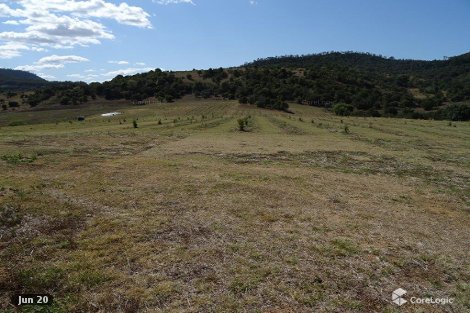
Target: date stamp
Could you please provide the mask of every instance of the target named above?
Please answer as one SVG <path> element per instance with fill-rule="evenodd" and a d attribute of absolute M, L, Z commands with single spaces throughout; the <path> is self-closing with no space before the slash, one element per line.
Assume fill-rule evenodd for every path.
<path fill-rule="evenodd" d="M 45 306 L 52 305 L 53 301 L 53 296 L 46 294 L 17 294 L 13 296 L 12 295 L 11 300 L 13 305 L 17 306 L 32 305 L 36 305 Z"/>

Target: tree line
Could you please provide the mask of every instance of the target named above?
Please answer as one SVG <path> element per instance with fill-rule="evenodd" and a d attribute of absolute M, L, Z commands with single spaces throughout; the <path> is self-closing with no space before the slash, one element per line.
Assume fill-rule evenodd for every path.
<path fill-rule="evenodd" d="M 39 89 L 27 98 L 31 107 L 50 100 L 66 105 L 80 104 L 99 97 L 109 100 L 125 99 L 139 101 L 153 97 L 163 102 L 170 102 L 190 94 L 201 98 L 217 97 L 227 99 L 237 99 L 241 103 L 251 104 L 263 108 L 282 110 L 288 110 L 288 102 L 332 108 L 337 105 L 334 111 L 349 115 L 449 119 L 459 120 L 468 118 L 468 106 L 465 102 L 470 100 L 470 54 L 443 60 L 428 61 L 398 60 L 370 54 L 349 52 L 345 53 L 334 52 L 330 53 L 304 56 L 288 56 L 256 60 L 241 67 L 226 69 L 221 68 L 179 73 L 162 71 L 158 69 L 145 73 L 125 77 L 120 75 L 110 81 L 102 83 L 56 83 Z"/>

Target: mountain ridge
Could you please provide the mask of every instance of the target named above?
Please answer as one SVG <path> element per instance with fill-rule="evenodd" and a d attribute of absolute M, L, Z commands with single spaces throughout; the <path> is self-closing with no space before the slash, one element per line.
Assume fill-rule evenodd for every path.
<path fill-rule="evenodd" d="M 26 103 L 33 107 L 46 103 L 69 105 L 84 103 L 91 98 L 101 97 L 110 100 L 127 100 L 138 103 L 146 99 L 153 98 L 163 102 L 171 102 L 184 96 L 191 95 L 202 98 L 217 97 L 227 99 L 237 99 L 240 103 L 249 104 L 268 109 L 287 110 L 289 102 L 331 108 L 338 114 L 368 116 L 382 116 L 397 117 L 467 119 L 470 115 L 468 104 L 459 104 L 470 102 L 470 52 L 443 60 L 426 61 L 418 60 L 403 60 L 384 57 L 367 53 L 347 52 L 331 52 L 302 56 L 285 56 L 259 59 L 238 67 L 174 72 L 157 69 L 144 73 L 126 76 L 119 75 L 111 80 L 102 83 L 66 82 L 55 82 L 37 90 L 27 97 Z M 451 110 L 447 109 L 450 104 L 457 104 Z M 332 107 L 342 104 L 337 111 Z"/>
<path fill-rule="evenodd" d="M 27 71 L 17 70 L 5 68 L 0 68 L 0 89 L 19 90 L 23 90 L 31 88 L 35 88 L 40 87 L 45 85 L 49 82 L 44 79 L 33 73 Z"/>

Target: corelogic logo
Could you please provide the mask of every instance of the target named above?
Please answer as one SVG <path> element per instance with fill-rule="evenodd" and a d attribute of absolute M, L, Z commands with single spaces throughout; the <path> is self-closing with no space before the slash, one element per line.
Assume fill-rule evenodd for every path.
<path fill-rule="evenodd" d="M 393 302 L 399 306 L 401 306 L 409 301 L 406 300 L 402 298 L 406 293 L 407 295 L 407 291 L 401 288 L 398 288 L 392 292 L 392 302 Z"/>
<path fill-rule="evenodd" d="M 399 306 L 401 306 L 408 302 L 409 302 L 413 304 L 422 304 L 441 305 L 445 305 L 454 303 L 454 298 L 445 297 L 441 298 L 428 297 L 420 298 L 414 296 L 409 299 L 409 301 L 405 300 L 404 297 L 407 293 L 407 291 L 401 288 L 398 288 L 392 292 L 392 302 Z"/>

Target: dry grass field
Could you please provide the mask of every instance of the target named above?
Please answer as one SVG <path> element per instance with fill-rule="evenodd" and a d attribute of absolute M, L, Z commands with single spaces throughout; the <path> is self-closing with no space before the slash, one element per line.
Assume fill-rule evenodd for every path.
<path fill-rule="evenodd" d="M 99 115 L 113 109 L 105 107 L 0 114 L 0 312 L 408 312 L 470 312 L 470 123 L 377 118 L 337 117 L 319 108 L 291 105 L 294 114 L 263 110 L 229 101 L 185 99 L 175 103 L 140 106 L 118 106 L 123 115 L 108 119 Z M 391 292 L 400 287 L 408 291 L 407 297 L 455 297 L 453 305 L 420 305 L 408 303 L 399 308 L 391 302 Z M 9 297 L 14 293 L 50 293 L 55 299 L 53 307 L 11 307 Z M 237 118 L 250 117 L 246 132 L 238 131 Z M 76 115 L 87 115 L 83 123 L 73 119 Z"/>

